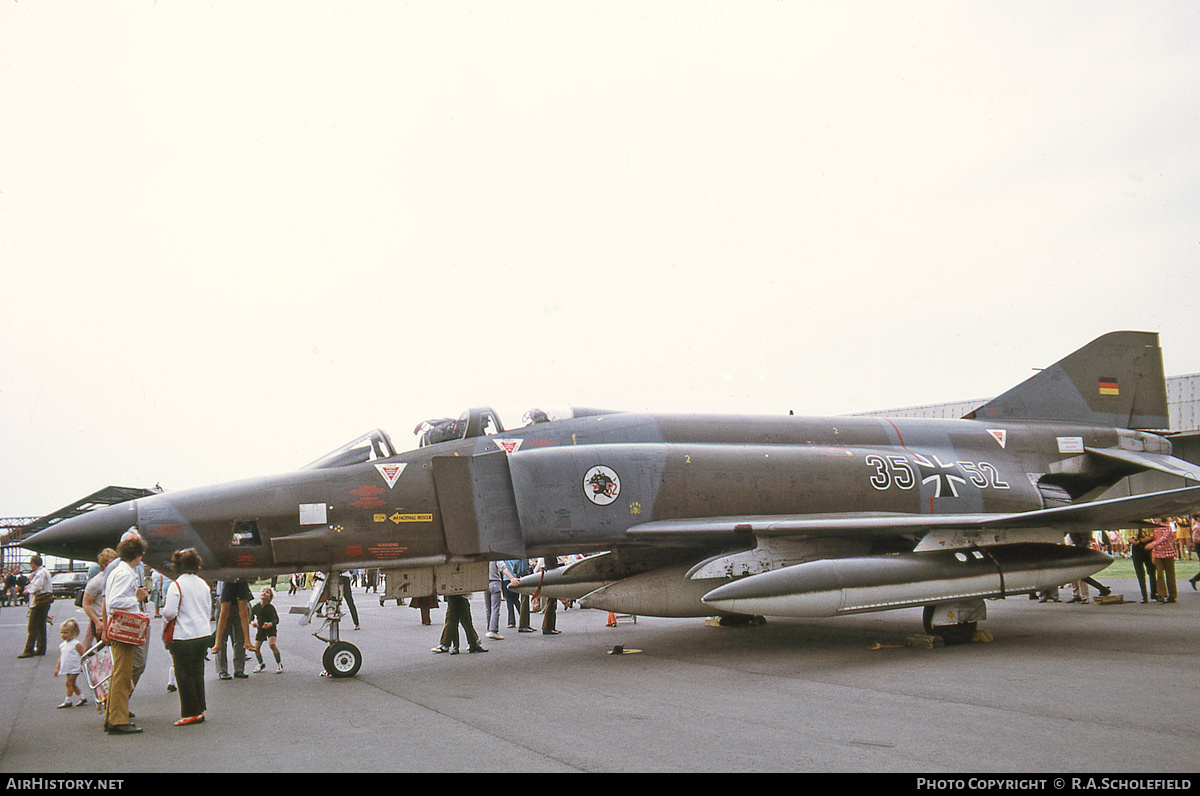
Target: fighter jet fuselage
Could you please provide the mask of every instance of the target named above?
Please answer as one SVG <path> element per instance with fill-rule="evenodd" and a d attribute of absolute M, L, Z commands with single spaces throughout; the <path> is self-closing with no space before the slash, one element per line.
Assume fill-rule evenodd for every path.
<path fill-rule="evenodd" d="M 912 516 L 1025 512 L 1059 505 L 1110 487 L 1131 470 L 1127 464 L 1086 454 L 1087 449 L 1117 449 L 1170 455 L 1170 442 L 1152 434 L 1070 424 L 1023 424 L 852 417 L 659 416 L 630 414 L 600 414 L 435 445 L 380 459 L 155 495 L 97 511 L 81 519 L 115 534 L 135 525 L 148 543 L 147 561 L 165 571 L 173 551 L 193 546 L 202 553 L 209 576 L 222 579 L 310 570 L 425 565 L 609 550 L 636 541 L 636 529 L 654 521 L 870 513 Z M 95 557 L 94 545 L 54 545 L 46 538 L 43 551 L 82 558 Z M 703 534 L 707 545 L 737 544 L 737 530 Z"/>
<path fill-rule="evenodd" d="M 377 568 L 387 571 L 389 588 L 409 596 L 487 588 L 481 577 L 489 560 L 606 552 L 520 585 L 591 606 L 650 615 L 771 614 L 820 616 L 925 604 L 977 605 L 986 597 L 1044 588 L 1095 573 L 1111 560 L 1100 553 L 1063 547 L 1064 532 L 1135 526 L 1147 518 L 1200 510 L 1200 487 L 1131 498 L 1096 500 L 1125 476 L 1153 468 L 1195 483 L 1197 467 L 1172 456 L 1169 440 L 1141 429 L 1167 428 L 1166 396 L 1157 334 L 1119 331 L 1098 339 L 959 420 L 864 417 L 661 415 L 577 410 L 569 417 L 503 430 L 491 409 L 472 409 L 456 421 L 431 421 L 421 447 L 398 454 L 384 432 L 371 432 L 296 473 L 144 497 L 57 524 L 28 540 L 27 546 L 49 553 L 89 559 L 134 525 L 148 542 L 147 562 L 168 573 L 171 553 L 191 546 L 201 552 L 207 577 L 224 580 L 301 571 Z"/>

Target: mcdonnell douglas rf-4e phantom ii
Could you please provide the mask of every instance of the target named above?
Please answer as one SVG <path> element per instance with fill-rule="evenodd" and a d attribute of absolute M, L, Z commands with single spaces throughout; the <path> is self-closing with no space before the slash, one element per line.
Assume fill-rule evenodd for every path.
<path fill-rule="evenodd" d="M 338 639 L 339 569 L 380 568 L 386 572 L 388 597 L 484 591 L 488 560 L 599 552 L 563 568 L 523 578 L 519 588 L 609 611 L 656 616 L 777 616 L 818 617 L 924 606 L 926 629 L 950 640 L 968 639 L 986 612 L 985 599 L 1032 592 L 1090 576 L 1111 563 L 1101 552 L 1063 544 L 1065 532 L 1138 527 L 1144 518 L 1200 512 L 1200 486 L 1104 501 L 1096 498 L 1128 475 L 1153 469 L 1198 482 L 1199 467 L 1172 456 L 1170 441 L 1139 429 L 1168 428 L 1166 392 L 1157 333 L 1115 332 L 1103 336 L 959 420 L 850 417 L 658 415 L 576 410 L 570 418 L 550 421 L 540 412 L 523 428 L 504 431 L 491 409 L 472 409 L 457 420 L 428 421 L 419 448 L 398 454 L 385 433 L 373 431 L 295 473 L 143 497 L 60 522 L 29 538 L 24 546 L 47 553 L 89 559 L 134 525 L 148 542 L 147 562 L 166 573 L 172 551 L 194 546 L 203 556 L 206 577 L 226 580 L 299 571 L 326 572 L 326 668 L 333 676 L 352 676 L 362 663 L 358 649 Z M 309 618 L 324 598 L 317 588 L 308 608 Z"/>

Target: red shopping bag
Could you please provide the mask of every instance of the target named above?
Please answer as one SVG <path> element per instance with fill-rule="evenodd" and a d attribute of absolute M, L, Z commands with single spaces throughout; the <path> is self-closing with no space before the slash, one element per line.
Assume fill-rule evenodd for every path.
<path fill-rule="evenodd" d="M 108 626 L 108 637 L 110 641 L 117 641 L 133 645 L 145 644 L 149 636 L 149 617 L 143 614 L 119 611 L 114 611 L 110 614 Z"/>

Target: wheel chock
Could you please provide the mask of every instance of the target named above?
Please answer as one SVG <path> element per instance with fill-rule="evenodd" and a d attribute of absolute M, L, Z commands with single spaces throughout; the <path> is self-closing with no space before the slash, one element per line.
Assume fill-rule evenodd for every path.
<path fill-rule="evenodd" d="M 931 649 L 944 647 L 943 637 L 920 634 L 907 636 L 906 642 L 906 646 L 927 649 Z"/>

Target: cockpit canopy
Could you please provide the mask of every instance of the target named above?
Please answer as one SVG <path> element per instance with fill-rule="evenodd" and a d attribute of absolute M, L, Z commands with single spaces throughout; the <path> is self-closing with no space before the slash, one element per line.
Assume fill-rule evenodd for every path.
<path fill-rule="evenodd" d="M 457 419 L 437 418 L 424 421 L 413 430 L 419 438 L 419 447 L 455 440 L 499 434 L 506 431 L 497 414 L 489 407 L 475 407 L 463 412 Z M 388 458 L 398 453 L 387 434 L 382 429 L 376 429 L 338 448 L 301 469 L 323 469 L 355 465 Z M 571 407 L 564 411 L 532 409 L 525 413 L 523 420 L 527 426 L 592 415 L 613 414 L 609 411 Z"/>
<path fill-rule="evenodd" d="M 448 418 L 440 418 L 423 421 L 413 432 L 419 436 L 419 448 L 448 441 L 503 433 L 504 427 L 496 414 L 490 407 L 478 407 L 466 410 L 455 420 Z"/>
<path fill-rule="evenodd" d="M 387 434 L 380 429 L 376 429 L 338 448 L 300 469 L 324 469 L 354 465 L 391 457 L 397 453 Z"/>

